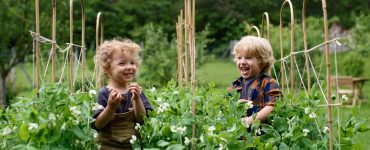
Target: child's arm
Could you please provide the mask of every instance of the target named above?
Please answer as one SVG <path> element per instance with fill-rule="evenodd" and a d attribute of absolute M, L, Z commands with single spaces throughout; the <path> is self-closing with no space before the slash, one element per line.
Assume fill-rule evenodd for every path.
<path fill-rule="evenodd" d="M 274 110 L 274 107 L 272 106 L 266 106 L 260 110 L 256 115 L 255 119 L 262 121 L 265 121 L 270 113 Z M 249 116 L 251 117 L 246 117 L 245 119 L 249 126 L 250 125 L 252 124 L 254 119 L 253 116 Z"/>
<path fill-rule="evenodd" d="M 140 96 L 141 93 L 139 85 L 136 83 L 131 83 L 129 86 L 129 88 L 133 94 L 132 101 L 133 106 L 134 110 L 134 114 L 136 119 L 138 122 L 142 122 L 146 114 L 146 111 L 143 104 L 141 99 Z"/>
<path fill-rule="evenodd" d="M 95 122 L 95 127 L 98 129 L 100 129 L 107 125 L 109 121 L 110 121 L 113 119 L 113 115 L 117 107 L 121 102 L 123 98 L 117 91 L 113 90 L 112 90 L 109 95 L 108 100 L 108 104 L 106 108 L 102 111 L 96 119 Z"/>

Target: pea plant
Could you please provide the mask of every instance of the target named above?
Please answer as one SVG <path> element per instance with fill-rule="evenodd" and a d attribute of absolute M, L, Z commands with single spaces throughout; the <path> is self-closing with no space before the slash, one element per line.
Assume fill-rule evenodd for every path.
<path fill-rule="evenodd" d="M 22 97 L 18 97 L 18 102 L 11 105 L 6 110 L 1 110 L 0 115 L 1 121 L 0 123 L 2 136 L 0 138 L 3 143 L 0 143 L 2 149 L 94 149 L 95 145 L 94 138 L 95 131 L 89 127 L 89 123 L 92 121 L 91 116 L 93 106 L 95 99 L 96 92 L 92 90 L 87 93 L 77 92 L 72 96 L 65 85 L 48 84 L 41 87 L 39 93 L 39 97 L 28 98 Z"/>
<path fill-rule="evenodd" d="M 198 87 L 196 96 L 194 98 L 187 89 L 179 91 L 174 82 L 169 82 L 168 86 L 160 91 L 158 91 L 154 88 L 149 89 L 146 93 L 148 97 L 155 109 L 149 113 L 143 125 L 137 124 L 136 129 L 140 131 L 141 137 L 131 141 L 136 148 L 143 147 L 153 149 L 190 149 L 193 143 L 197 149 L 236 149 L 240 148 L 261 149 L 298 149 L 303 148 L 324 149 L 328 149 L 329 143 L 329 130 L 327 123 L 326 111 L 317 106 L 324 99 L 314 88 L 308 98 L 303 92 L 296 96 L 286 95 L 277 102 L 274 112 L 269 117 L 267 122 L 261 123 L 256 119 L 250 127 L 242 122 L 241 118 L 249 107 L 248 104 L 238 103 L 238 97 L 237 93 L 227 94 L 225 90 L 218 90 L 213 83 Z M 360 132 L 364 132 L 370 129 L 365 125 L 366 119 L 362 118 L 355 111 L 349 117 L 343 118 L 343 122 L 335 122 L 332 128 L 336 129 L 340 128 L 340 135 L 336 135 L 335 139 L 336 147 L 349 148 L 357 146 L 356 135 Z M 196 115 L 192 115 L 190 107 L 193 99 L 196 101 Z M 195 121 L 196 125 L 196 137 L 192 137 L 192 126 Z M 294 100 L 294 104 L 290 103 Z"/>
<path fill-rule="evenodd" d="M 293 96 L 288 94 L 278 100 L 274 111 L 268 118 L 267 122 L 260 122 L 256 119 L 251 126 L 246 125 L 241 119 L 245 112 L 251 105 L 247 103 L 238 103 L 238 93 L 228 93 L 224 90 L 216 88 L 214 83 L 198 86 L 195 97 L 187 89 L 179 90 L 174 81 L 170 81 L 167 86 L 159 90 L 154 87 L 144 91 L 155 110 L 149 112 L 143 124 L 136 124 L 135 129 L 140 131 L 140 137 L 132 136 L 131 142 L 134 148 L 157 149 L 191 149 L 193 145 L 197 149 L 319 149 L 328 149 L 329 143 L 329 138 L 326 112 L 324 108 L 317 105 L 324 100 L 314 87 L 307 97 L 303 92 Z M 92 111 L 96 106 L 96 91 L 92 90 L 85 93 L 77 92 L 73 96 L 65 85 L 47 84 L 40 87 L 39 97 L 26 98 L 20 96 L 17 102 L 4 109 L 0 110 L 0 131 L 1 149 L 95 149 L 100 147 L 94 140 L 97 134 L 90 126 Z M 357 140 L 358 133 L 368 131 L 366 119 L 360 117 L 357 108 L 353 108 L 352 113 L 346 116 L 341 116 L 341 121 L 333 121 L 334 138 L 335 148 L 351 149 L 360 147 L 361 143 Z M 196 103 L 196 115 L 192 115 L 191 106 L 193 99 Z M 193 123 L 195 123 L 195 137 L 193 137 Z"/>

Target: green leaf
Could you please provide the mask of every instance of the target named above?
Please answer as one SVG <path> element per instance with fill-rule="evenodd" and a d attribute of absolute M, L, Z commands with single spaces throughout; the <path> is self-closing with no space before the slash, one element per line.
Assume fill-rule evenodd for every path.
<path fill-rule="evenodd" d="M 165 149 L 168 150 L 180 150 L 185 149 L 183 148 L 185 147 L 180 144 L 173 144 L 169 146 Z"/>
<path fill-rule="evenodd" d="M 157 142 L 157 146 L 164 147 L 168 145 L 169 143 L 170 145 L 170 143 L 163 140 L 161 140 Z"/>
<path fill-rule="evenodd" d="M 281 144 L 280 142 L 279 149 L 284 150 L 289 150 L 289 147 L 286 143 L 282 142 Z"/>
<path fill-rule="evenodd" d="M 20 128 L 19 135 L 20 139 L 24 141 L 27 141 L 29 137 L 29 135 L 28 126 L 24 124 L 22 124 Z"/>

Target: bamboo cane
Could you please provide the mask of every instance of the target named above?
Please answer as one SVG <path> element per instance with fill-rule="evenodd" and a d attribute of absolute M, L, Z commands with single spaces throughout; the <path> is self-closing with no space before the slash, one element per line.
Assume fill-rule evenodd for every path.
<path fill-rule="evenodd" d="M 266 18 L 266 24 L 267 36 L 267 40 L 270 41 L 270 34 L 269 29 L 270 25 L 269 16 L 267 12 L 264 12 L 263 16 L 262 17 L 261 35 L 263 39 L 264 37 L 264 18 Z"/>
<path fill-rule="evenodd" d="M 85 63 L 85 15 L 84 4 L 84 0 L 81 0 L 82 14 L 82 22 L 81 20 L 82 25 L 81 42 L 81 61 L 82 61 L 81 65 L 82 77 L 81 81 L 82 87 L 82 92 L 85 92 L 84 85 L 84 79 Z"/>
<path fill-rule="evenodd" d="M 191 12 L 190 14 L 192 19 L 191 20 L 191 30 L 192 28 L 191 37 L 192 55 L 192 91 L 193 95 L 192 108 L 192 114 L 195 115 L 196 115 L 196 103 L 194 97 L 195 99 L 196 93 L 196 79 L 195 66 L 196 68 L 195 59 L 196 55 L 195 42 L 195 0 L 192 0 L 192 8 L 190 12 Z M 196 124 L 194 121 L 192 128 L 193 126 L 192 134 L 192 138 L 195 139 L 196 135 Z M 192 143 L 192 149 L 195 149 L 195 143 L 196 145 L 195 141 L 193 145 Z"/>
<path fill-rule="evenodd" d="M 41 56 L 40 45 L 40 33 L 39 16 L 39 0 L 35 0 L 35 15 L 36 37 L 36 82 L 36 88 L 37 94 L 39 97 L 39 92 L 38 92 L 40 88 L 40 66 L 41 62 L 40 60 Z"/>
<path fill-rule="evenodd" d="M 257 26 L 252 26 L 249 32 L 250 35 L 253 29 L 257 32 L 258 37 L 262 37 L 261 36 L 260 32 Z"/>
<path fill-rule="evenodd" d="M 189 87 L 189 76 L 188 78 L 189 73 L 188 69 L 188 65 L 189 61 L 188 63 L 189 57 L 188 59 L 189 54 L 189 50 L 188 47 L 189 49 L 188 40 L 189 36 L 188 31 L 189 33 L 188 29 L 189 31 L 188 24 L 189 20 L 188 15 L 189 11 L 188 6 L 188 1 L 190 0 L 185 0 L 185 17 L 184 15 L 185 19 L 184 25 L 185 31 L 185 46 L 184 44 L 185 48 L 185 69 L 184 73 L 185 79 L 185 83 L 186 87 Z"/>
<path fill-rule="evenodd" d="M 74 85 L 73 81 L 74 83 L 73 76 L 74 65 L 73 50 L 73 45 L 72 47 L 73 39 L 73 0 L 70 0 L 70 15 L 69 13 L 70 17 L 70 45 L 71 43 L 70 47 L 69 52 L 70 50 L 69 55 L 69 77 L 70 81 L 69 79 L 70 85 L 69 83 L 71 94 L 75 93 L 74 92 Z"/>
<path fill-rule="evenodd" d="M 290 78 L 291 79 L 290 83 L 291 87 L 290 92 L 292 95 L 294 92 L 294 71 L 293 73 L 294 65 L 294 54 L 293 56 L 294 50 L 294 14 L 292 4 L 290 0 L 285 0 L 281 7 L 280 14 L 280 41 L 281 55 L 281 59 L 283 55 L 282 42 L 282 14 L 284 5 L 287 3 L 289 4 L 291 17 L 291 55 L 290 53 L 291 61 Z M 283 92 L 284 78 L 284 71 L 283 60 L 282 63 L 282 90 Z"/>
<path fill-rule="evenodd" d="M 182 51 L 183 45 L 182 46 L 183 40 L 183 31 L 182 33 L 183 29 L 183 10 L 180 10 L 179 23 L 179 53 L 180 51 L 179 56 L 180 54 L 179 60 L 179 64 L 180 62 L 179 67 L 180 67 L 179 70 L 179 85 L 180 89 L 182 88 L 183 84 L 183 61 L 182 57 L 183 59 L 183 53 L 182 55 L 183 49 Z"/>
<path fill-rule="evenodd" d="M 330 58 L 329 47 L 329 43 L 327 42 L 325 44 L 326 66 L 326 74 L 327 88 L 326 95 L 328 103 L 327 110 L 328 114 L 328 118 L 329 134 L 330 150 L 333 150 L 333 138 L 332 123 L 332 119 L 331 104 L 330 81 Z M 322 0 L 323 17 L 324 21 L 325 38 L 325 42 L 329 40 L 328 26 L 327 15 L 326 4 L 326 0 Z"/>
<path fill-rule="evenodd" d="M 52 42 L 53 40 L 52 45 L 52 82 L 53 84 L 56 80 L 56 0 L 52 0 Z"/>
<path fill-rule="evenodd" d="M 101 22 L 100 20 L 101 16 L 101 12 L 100 11 L 97 15 L 96 23 L 96 27 L 95 42 L 96 53 L 98 52 L 99 42 L 99 26 Z M 95 81 L 96 87 L 98 90 L 101 86 L 101 69 L 98 65 L 98 64 L 95 59 L 95 70 L 94 68 L 96 75 L 95 73 L 96 77 L 95 75 L 96 78 Z M 102 32 L 101 34 L 101 39 L 102 37 Z M 102 25 L 101 28 L 102 29 L 103 29 Z"/>
<path fill-rule="evenodd" d="M 304 43 L 305 59 L 305 65 L 307 77 L 307 92 L 310 93 L 310 86 L 311 82 L 310 77 L 310 71 L 308 59 L 307 44 L 307 39 L 306 24 L 305 20 L 306 10 L 306 0 L 303 0 L 302 17 L 302 27 Z"/>

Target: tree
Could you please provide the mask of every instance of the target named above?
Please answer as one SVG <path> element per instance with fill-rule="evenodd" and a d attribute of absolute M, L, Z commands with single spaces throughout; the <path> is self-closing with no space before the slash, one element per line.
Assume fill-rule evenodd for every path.
<path fill-rule="evenodd" d="M 32 39 L 29 34 L 28 30 L 32 28 L 33 24 L 33 14 L 32 1 L 26 0 L 0 0 L 0 6 L 2 10 L 0 13 L 1 14 L 0 19 L 0 34 L 1 38 L 0 43 L 0 106 L 6 106 L 8 103 L 6 99 L 6 78 L 13 67 L 25 60 L 25 56 L 32 53 Z"/>

